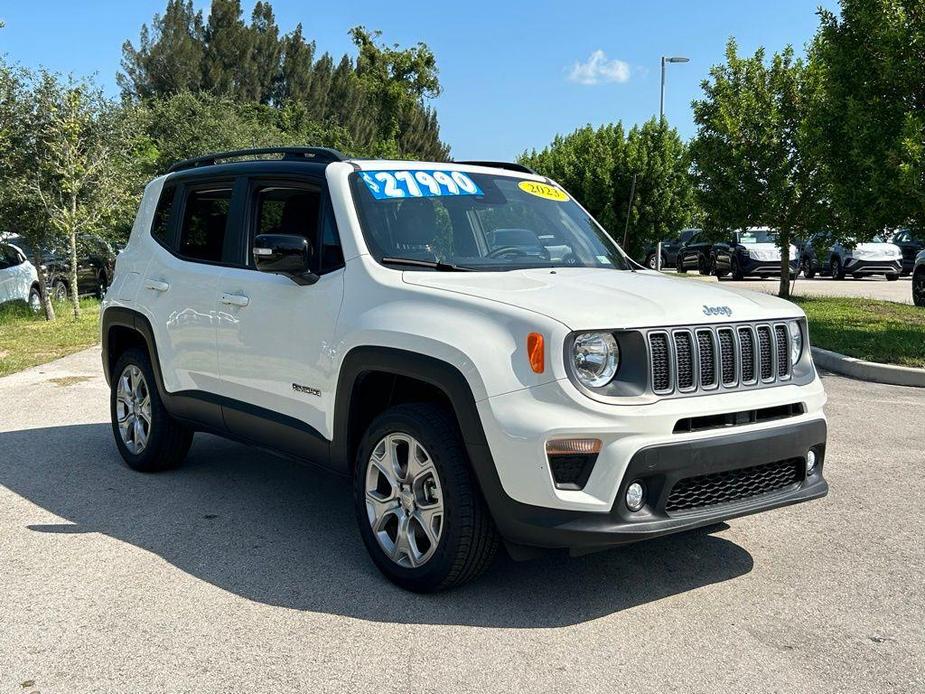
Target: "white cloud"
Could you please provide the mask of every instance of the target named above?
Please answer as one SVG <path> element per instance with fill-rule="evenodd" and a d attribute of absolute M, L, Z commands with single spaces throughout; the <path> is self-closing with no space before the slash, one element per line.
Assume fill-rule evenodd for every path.
<path fill-rule="evenodd" d="M 627 82 L 630 77 L 630 67 L 628 63 L 617 59 L 608 59 L 603 50 L 598 49 L 593 52 L 586 61 L 574 63 L 568 76 L 568 80 L 585 85 L 594 85 L 613 82 Z"/>

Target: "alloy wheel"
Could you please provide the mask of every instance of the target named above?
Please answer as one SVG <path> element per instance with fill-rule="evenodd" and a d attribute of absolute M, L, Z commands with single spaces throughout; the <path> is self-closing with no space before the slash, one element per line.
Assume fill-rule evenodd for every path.
<path fill-rule="evenodd" d="M 152 420 L 150 392 L 145 377 L 139 368 L 133 364 L 129 364 L 124 369 L 117 382 L 116 405 L 116 416 L 122 442 L 131 453 L 138 455 L 144 451 L 150 437 Z"/>
<path fill-rule="evenodd" d="M 375 447 L 367 463 L 365 483 L 365 496 L 367 517 L 379 546 L 394 563 L 406 568 L 417 568 L 429 562 L 439 544 L 443 529 L 444 499 L 438 473 L 430 456 L 423 446 L 410 435 L 396 432 L 385 436 Z"/>

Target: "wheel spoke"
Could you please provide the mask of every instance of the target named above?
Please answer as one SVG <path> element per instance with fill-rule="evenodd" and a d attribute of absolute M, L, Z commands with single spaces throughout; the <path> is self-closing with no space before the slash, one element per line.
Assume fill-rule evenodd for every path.
<path fill-rule="evenodd" d="M 429 542 L 428 552 L 435 547 L 438 541 L 438 535 L 443 515 L 442 505 L 429 508 L 417 508 L 412 518 L 421 528 Z"/>
<path fill-rule="evenodd" d="M 139 408 L 140 415 L 150 427 L 151 421 L 151 406 L 150 397 L 149 395 L 144 398 Z"/>
<path fill-rule="evenodd" d="M 388 498 L 383 498 L 377 495 L 375 492 L 367 491 L 366 496 L 367 512 L 374 532 L 382 532 L 386 522 L 391 515 L 396 515 L 400 505 L 398 499 L 393 496 Z"/>
<path fill-rule="evenodd" d="M 135 442 L 139 449 L 143 449 L 146 444 L 147 438 L 147 434 L 144 428 L 144 424 L 141 418 L 136 417 L 134 421 L 133 432 L 133 437 Z"/>
<path fill-rule="evenodd" d="M 405 482 L 410 484 L 414 482 L 424 475 L 430 472 L 432 468 L 432 463 L 426 451 L 420 445 L 417 441 L 412 440 L 409 446 L 407 468 L 406 466 Z"/>
<path fill-rule="evenodd" d="M 418 566 L 418 559 L 415 555 L 416 553 L 411 546 L 410 531 L 410 517 L 400 514 L 398 520 L 398 527 L 393 550 L 392 559 L 400 564 L 403 557 L 406 557 L 412 568 Z"/>

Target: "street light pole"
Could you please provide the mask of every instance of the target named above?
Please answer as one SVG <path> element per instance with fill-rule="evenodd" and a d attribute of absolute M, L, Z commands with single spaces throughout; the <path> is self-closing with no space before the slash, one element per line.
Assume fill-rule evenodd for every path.
<path fill-rule="evenodd" d="M 661 56 L 661 78 L 660 101 L 659 117 L 660 123 L 664 118 L 664 102 L 666 75 L 666 63 L 684 63 L 689 62 L 689 58 L 680 56 L 671 57 Z"/>

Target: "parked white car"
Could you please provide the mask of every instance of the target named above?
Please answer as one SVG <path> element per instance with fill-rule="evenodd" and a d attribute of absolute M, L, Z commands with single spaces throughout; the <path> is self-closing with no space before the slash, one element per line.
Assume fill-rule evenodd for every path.
<path fill-rule="evenodd" d="M 179 163 L 147 185 L 127 247 L 119 256 L 102 312 L 103 367 L 111 389 L 112 428 L 118 449 L 129 466 L 142 471 L 160 471 L 182 463 L 195 431 L 209 431 L 333 470 L 352 480 L 359 532 L 374 562 L 388 578 L 411 590 L 433 591 L 468 581 L 487 567 L 502 542 L 516 559 L 544 548 L 566 548 L 577 554 L 663 535 L 825 496 L 826 395 L 812 363 L 805 314 L 795 305 L 774 297 L 641 271 L 578 203 L 556 183 L 516 164 L 351 160 L 328 148 L 285 148 L 219 154 Z"/>
<path fill-rule="evenodd" d="M 880 274 L 885 276 L 887 280 L 896 281 L 899 277 L 902 270 L 902 252 L 899 246 L 888 241 L 882 236 L 877 236 L 871 242 L 857 243 L 852 249 L 837 242 L 830 250 L 829 273 L 834 279 L 842 280 L 848 273 L 855 278 Z"/>
<path fill-rule="evenodd" d="M 35 311 L 41 310 L 41 296 L 39 291 L 38 276 L 36 269 L 26 257 L 22 250 L 12 244 L 0 242 L 0 304 L 16 301 L 26 302 Z"/>

